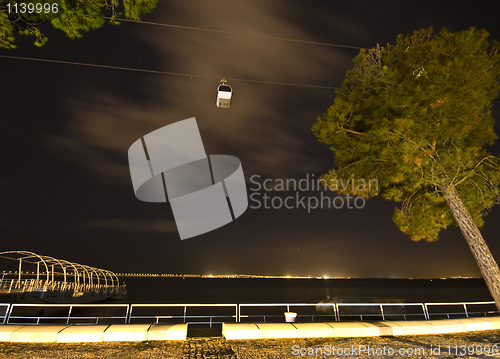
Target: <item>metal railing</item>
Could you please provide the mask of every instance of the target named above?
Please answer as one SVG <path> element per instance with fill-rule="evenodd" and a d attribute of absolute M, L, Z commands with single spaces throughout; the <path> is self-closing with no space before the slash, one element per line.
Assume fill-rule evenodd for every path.
<path fill-rule="evenodd" d="M 81 324 L 124 323 L 144 322 L 157 324 L 168 323 L 213 324 L 225 322 L 285 322 L 284 312 L 296 312 L 296 320 L 304 322 L 329 321 L 340 321 L 347 318 L 357 320 L 394 320 L 418 317 L 427 320 L 438 318 L 450 318 L 498 315 L 494 301 L 482 302 L 428 303 L 285 303 L 241 304 L 42 304 L 0 303 L 0 319 L 3 324 L 77 323 Z"/>
<path fill-rule="evenodd" d="M 239 304 L 131 304 L 127 323 L 130 323 L 134 320 L 154 320 L 155 325 L 163 322 L 182 321 L 183 323 L 198 324 L 209 324 L 211 328 L 213 324 L 222 323 L 222 318 L 229 318 L 230 321 L 238 322 Z M 232 312 L 225 314 L 220 313 L 209 315 L 192 314 L 188 313 L 188 308 L 203 308 L 211 307 L 216 309 L 227 308 L 232 308 Z M 168 311 L 162 315 L 156 314 L 133 315 L 134 309 L 141 309 L 152 308 L 182 309 L 182 313 L 178 313 Z"/>
<path fill-rule="evenodd" d="M 8 318 L 8 315 L 10 311 L 10 308 L 11 304 L 4 303 L 0 303 L 0 307 L 2 311 L 0 315 L 1 321 L 2 319 L 2 324 L 5 324 Z M 6 310 L 3 310 L 4 309 Z"/>
<path fill-rule="evenodd" d="M 416 316 L 423 316 L 425 320 L 429 319 L 425 305 L 425 303 L 369 303 L 371 304 L 363 303 L 336 303 L 337 322 L 341 320 L 340 307 L 362 307 L 373 308 L 380 311 L 380 313 L 372 313 L 358 314 L 348 313 L 343 315 L 349 317 L 355 316 L 359 316 L 361 321 L 365 318 L 376 317 L 374 318 L 380 317 L 383 321 L 387 318 L 394 317 L 403 317 L 404 320 L 407 320 L 407 317 Z M 391 313 L 384 310 L 384 307 L 404 307 L 411 307 L 420 308 L 423 312 L 411 313 L 404 312 L 400 313 Z"/>
<path fill-rule="evenodd" d="M 70 324 L 71 321 L 79 323 L 84 323 L 99 324 L 100 321 L 107 319 L 113 321 L 119 320 L 126 324 L 128 317 L 130 308 L 130 304 L 19 304 L 10 304 L 5 318 L 4 319 L 4 324 L 31 324 L 52 323 L 56 322 L 61 323 Z M 89 315 L 90 310 L 88 310 L 94 308 L 102 313 L 103 309 L 108 308 L 112 310 L 120 309 L 125 310 L 125 315 Z M 87 314 L 83 315 L 75 314 L 75 309 L 87 309 Z M 16 309 L 24 313 L 24 315 L 15 315 Z M 30 308 L 33 313 L 28 315 Z"/>
<path fill-rule="evenodd" d="M 496 308 L 493 310 L 471 311 L 468 306 L 484 306 L 489 305 L 495 306 L 495 301 L 490 301 L 488 302 L 475 302 L 447 303 L 424 303 L 425 311 L 427 314 L 427 319 L 431 319 L 431 315 L 434 316 L 442 316 L 446 315 L 447 318 L 450 319 L 450 315 L 456 315 L 465 314 L 466 317 L 473 316 L 480 314 L 484 314 L 484 316 L 495 314 L 499 314 Z M 453 306 L 459 306 L 463 307 L 463 312 L 452 312 L 440 313 L 430 312 L 428 307 L 437 307 L 442 306 L 448 307 Z"/>
<path fill-rule="evenodd" d="M 291 308 L 297 311 L 297 320 L 302 319 L 313 322 L 318 320 L 332 318 L 336 321 L 341 321 L 342 317 L 352 318 L 361 320 L 388 320 L 399 318 L 406 320 L 412 317 L 419 317 L 425 320 L 429 320 L 438 317 L 444 317 L 448 318 L 455 317 L 485 316 L 498 314 L 493 300 L 486 302 L 469 302 L 447 303 L 281 303 L 259 304 L 240 304 L 238 308 L 238 318 L 240 323 L 243 318 L 256 319 L 260 319 L 264 322 L 276 319 L 281 322 L 285 319 L 283 310 L 290 312 Z M 262 308 L 260 307 L 275 308 L 282 308 L 281 312 L 277 313 L 277 310 L 270 314 L 258 313 L 249 314 L 241 311 L 247 308 Z M 301 313 L 300 307 L 331 308 L 332 310 L 331 314 L 307 313 Z M 429 310 L 429 307 L 439 307 L 462 307 L 461 311 L 434 312 Z M 473 310 L 469 306 L 489 306 L 494 309 Z M 364 308 L 366 312 L 351 310 L 344 310 L 350 307 Z M 413 308 L 413 312 L 408 311 L 409 308 Z M 393 310 L 386 310 L 389 308 L 393 308 Z"/>
<path fill-rule="evenodd" d="M 336 304 L 332 303 L 269 303 L 267 304 L 240 304 L 238 307 L 238 322 L 241 322 L 241 318 L 253 318 L 257 319 L 262 318 L 263 322 L 269 321 L 269 317 L 271 320 L 280 318 L 282 322 L 284 318 L 284 313 L 282 312 L 279 314 L 248 314 L 242 313 L 242 309 L 249 308 L 259 308 L 263 307 L 268 308 L 286 308 L 286 312 L 290 312 L 292 310 L 290 308 L 294 309 L 300 307 L 306 307 L 315 308 L 317 307 L 332 308 L 333 312 L 332 314 L 297 314 L 297 317 L 310 317 L 313 322 L 315 321 L 315 318 L 330 317 L 334 317 L 337 322 L 337 309 Z"/>

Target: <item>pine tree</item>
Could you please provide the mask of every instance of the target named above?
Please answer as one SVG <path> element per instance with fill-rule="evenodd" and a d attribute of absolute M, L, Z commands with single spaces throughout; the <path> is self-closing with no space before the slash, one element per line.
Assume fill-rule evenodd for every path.
<path fill-rule="evenodd" d="M 107 19 L 113 24 L 120 24 L 116 19 L 122 15 L 128 19 L 139 20 L 142 15 L 151 12 L 156 6 L 158 0 L 81 0 L 30 0 L 22 7 L 20 2 L 13 0 L 0 1 L 0 47 L 11 49 L 16 47 L 15 43 L 15 35 L 20 34 L 34 36 L 35 40 L 34 45 L 41 47 L 49 40 L 40 30 L 40 26 L 45 23 L 51 23 L 53 27 L 62 30 L 71 39 L 81 38 L 83 33 L 103 26 Z M 26 7 L 28 3 L 31 8 Z"/>
<path fill-rule="evenodd" d="M 500 309 L 500 270 L 479 230 L 484 223 L 483 217 L 494 205 L 499 203 L 500 159 L 487 151 L 487 146 L 493 144 L 497 137 L 493 129 L 494 121 L 490 109 L 500 89 L 500 44 L 495 41 L 489 44 L 487 31 L 473 28 L 453 34 L 445 29 L 436 35 L 431 28 L 418 30 L 409 36 L 399 35 L 395 44 L 361 51 L 354 60 L 354 68 L 348 72 L 333 104 L 324 116 L 316 120 L 313 130 L 321 142 L 332 145 L 336 167 L 322 177 L 328 181 L 350 178 L 378 179 L 379 188 L 349 188 L 349 193 L 367 198 L 381 194 L 386 199 L 401 203 L 395 210 L 393 219 L 397 226 L 413 240 L 437 241 L 441 230 L 451 225 L 457 225 L 463 233 L 498 308 Z"/>

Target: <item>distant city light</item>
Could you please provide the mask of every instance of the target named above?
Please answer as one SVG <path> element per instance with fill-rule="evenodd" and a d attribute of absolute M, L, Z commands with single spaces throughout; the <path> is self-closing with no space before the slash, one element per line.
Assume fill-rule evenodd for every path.
<path fill-rule="evenodd" d="M 319 280 L 332 279 L 337 280 L 359 278 L 361 277 L 331 276 L 326 275 L 320 276 L 305 276 L 283 275 L 265 275 L 243 274 L 208 274 L 204 275 L 200 274 L 186 274 L 164 273 L 123 273 L 115 273 L 119 276 L 124 277 L 141 277 L 145 276 L 158 277 L 169 277 L 174 278 L 178 277 L 183 278 L 212 278 L 216 279 L 227 278 L 239 278 L 237 279 L 251 278 L 286 279 L 315 279 Z M 455 276 L 449 277 L 389 277 L 392 279 L 427 280 L 440 279 L 440 280 L 463 279 L 481 279 L 481 277 Z M 60 273 L 56 273 L 56 275 L 63 275 Z"/>

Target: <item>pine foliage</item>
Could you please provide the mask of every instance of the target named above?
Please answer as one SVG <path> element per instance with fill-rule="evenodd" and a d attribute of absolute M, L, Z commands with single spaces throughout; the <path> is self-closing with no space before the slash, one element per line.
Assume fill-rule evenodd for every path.
<path fill-rule="evenodd" d="M 499 200 L 500 160 L 487 151 L 487 146 L 493 144 L 497 137 L 493 129 L 494 123 L 490 108 L 500 89 L 500 45 L 497 41 L 487 42 L 488 32 L 472 28 L 455 34 L 444 29 L 437 35 L 431 28 L 419 30 L 408 36 L 399 35 L 395 44 L 361 51 L 354 60 L 354 68 L 348 72 L 333 104 L 324 116 L 317 119 L 312 129 L 321 142 L 331 145 L 334 152 L 336 169 L 332 169 L 323 177 L 327 180 L 336 180 L 344 178 L 377 179 L 380 188 L 353 194 L 368 198 L 380 194 L 386 199 L 402 203 L 395 211 L 393 219 L 400 229 L 414 240 L 437 241 L 440 230 L 456 223 L 441 189 L 454 184 L 478 228 L 483 225 L 483 216 Z"/>
<path fill-rule="evenodd" d="M 113 24 L 120 24 L 116 19 L 123 15 L 126 19 L 140 20 L 141 16 L 151 12 L 156 6 L 158 0 L 40 0 L 30 0 L 29 3 L 33 4 L 35 8 L 37 4 L 50 4 L 50 11 L 36 11 L 20 13 L 20 2 L 13 0 L 0 1 L 0 47 L 11 49 L 16 48 L 15 41 L 16 34 L 28 35 L 35 38 L 34 45 L 41 47 L 49 40 L 41 31 L 41 25 L 49 23 L 55 28 L 61 30 L 71 39 L 82 38 L 84 33 L 103 26 L 107 20 Z M 17 12 L 13 11 L 15 2 L 18 4 Z M 7 4 L 11 4 L 11 12 L 9 13 Z M 57 12 L 52 11 L 57 8 Z"/>

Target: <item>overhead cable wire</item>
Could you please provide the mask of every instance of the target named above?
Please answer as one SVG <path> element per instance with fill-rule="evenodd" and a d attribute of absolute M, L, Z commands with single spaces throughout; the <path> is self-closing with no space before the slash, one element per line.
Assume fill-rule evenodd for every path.
<path fill-rule="evenodd" d="M 366 49 L 366 48 L 354 46 L 336 44 L 330 43 L 318 42 L 303 40 L 276 37 L 264 35 L 260 35 L 228 31 L 194 27 L 178 25 L 163 23 L 149 22 L 140 20 L 135 20 L 120 18 L 115 18 L 115 20 L 119 21 L 135 23 L 140 23 L 150 25 L 168 27 L 192 30 L 227 34 L 260 38 L 301 43 L 325 46 L 346 48 L 355 49 Z M 314 87 L 333 89 L 338 89 L 338 87 L 333 87 L 309 85 L 290 84 L 286 83 L 272 82 L 259 81 L 236 79 L 230 79 L 233 81 L 241 81 L 262 83 L 284 85 Z M 499 104 L 500 102 L 492 101 L 494 103 Z M 109 17 L 105 17 L 105 19 L 112 19 Z"/>
<path fill-rule="evenodd" d="M 0 55 L 0 58 L 15 59 L 35 61 L 52 63 L 56 63 L 91 67 L 102 68 L 131 71 L 158 74 L 200 78 L 209 79 L 220 79 L 220 77 L 214 76 L 192 74 L 173 72 L 133 68 L 114 66 L 106 65 L 75 62 L 58 60 L 34 58 L 13 56 L 4 55 Z M 279 82 L 255 80 L 232 78 L 228 78 L 230 81 L 239 82 L 258 83 L 276 85 L 314 88 L 327 89 L 339 89 L 339 87 L 317 85 L 303 84 Z M 497 100 L 491 103 L 500 104 Z"/>
<path fill-rule="evenodd" d="M 221 30 L 203 28 L 186 26 L 163 23 L 159 23 L 143 21 L 139 20 L 133 20 L 121 18 L 113 18 L 118 21 L 136 23 L 140 23 L 150 25 L 167 27 L 184 29 L 217 33 L 229 34 L 232 35 L 252 37 L 283 41 L 293 42 L 325 46 L 334 47 L 346 48 L 353 49 L 365 49 L 362 47 L 345 45 L 329 43 L 319 42 L 286 38 L 276 37 L 264 35 L 251 34 Z M 109 17 L 105 17 L 105 19 L 112 19 Z"/>
<path fill-rule="evenodd" d="M 43 62 L 54 63 L 83 66 L 101 68 L 130 71 L 149 73 L 164 75 L 168 75 L 210 79 L 221 79 L 217 76 L 213 76 L 193 74 L 163 71 L 143 69 L 97 64 L 93 64 L 69 61 L 46 59 L 14 56 L 0 55 L 1 58 L 36 61 Z M 254 80 L 233 78 L 227 77 L 228 81 L 256 83 L 278 85 L 301 87 L 328 89 L 338 89 L 335 87 L 318 85 L 302 84 L 281 82 Z"/>

